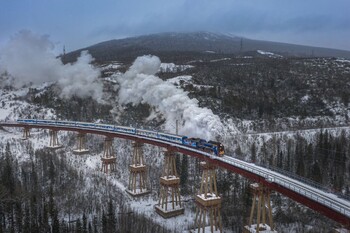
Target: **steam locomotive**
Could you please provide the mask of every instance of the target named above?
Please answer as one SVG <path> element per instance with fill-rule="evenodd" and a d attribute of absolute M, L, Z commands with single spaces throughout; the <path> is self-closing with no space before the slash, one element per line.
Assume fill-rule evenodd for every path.
<path fill-rule="evenodd" d="M 190 138 L 186 136 L 171 134 L 142 129 L 138 129 L 130 127 L 110 125 L 106 124 L 102 124 L 83 122 L 51 120 L 31 119 L 18 119 L 16 122 L 31 125 L 49 125 L 67 127 L 72 127 L 88 129 L 92 129 L 123 133 L 144 136 L 152 138 L 170 142 L 180 144 L 194 148 L 202 150 L 208 153 L 212 153 L 219 157 L 223 156 L 225 152 L 224 147 L 220 142 L 211 141 L 207 141 L 203 139 L 197 138 Z"/>

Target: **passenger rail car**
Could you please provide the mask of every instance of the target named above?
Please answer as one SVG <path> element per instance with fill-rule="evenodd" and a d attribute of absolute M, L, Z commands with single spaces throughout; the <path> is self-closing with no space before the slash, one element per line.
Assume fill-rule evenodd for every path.
<path fill-rule="evenodd" d="M 170 142 L 188 146 L 194 148 L 205 151 L 205 152 L 212 153 L 218 156 L 224 156 L 224 147 L 221 143 L 213 141 L 207 141 L 203 139 L 197 138 L 189 138 L 186 136 L 171 134 L 142 129 L 138 129 L 130 127 L 110 125 L 106 124 L 102 124 L 83 122 L 46 120 L 30 119 L 18 119 L 17 121 L 18 123 L 38 125 L 50 125 L 66 127 L 68 126 L 73 127 L 87 129 L 94 129 L 101 130 L 138 135 Z"/>

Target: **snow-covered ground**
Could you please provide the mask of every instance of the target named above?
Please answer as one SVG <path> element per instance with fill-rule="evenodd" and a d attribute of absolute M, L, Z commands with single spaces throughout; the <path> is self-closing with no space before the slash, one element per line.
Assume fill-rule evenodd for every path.
<path fill-rule="evenodd" d="M 177 65 L 173 63 L 161 63 L 159 70 L 159 72 L 166 73 L 164 72 L 170 73 L 168 72 L 172 73 L 181 72 L 188 69 L 195 67 L 191 65 Z"/>
<path fill-rule="evenodd" d="M 184 84 L 185 85 L 191 83 L 192 83 L 192 76 L 188 75 L 183 75 L 185 76 L 177 76 L 173 78 L 167 80 L 167 82 L 177 85 L 180 85 L 182 81 Z"/>
<path fill-rule="evenodd" d="M 29 90 L 28 88 L 23 88 L 16 90 L 8 90 L 0 89 L 0 121 L 7 121 L 14 120 L 21 117 L 26 115 L 30 112 L 33 113 L 32 118 L 38 118 L 53 119 L 55 116 L 55 110 L 46 108 L 45 109 L 40 106 L 34 105 L 29 104 L 28 102 L 24 101 Z M 46 86 L 46 84 L 43 85 L 45 86 L 38 90 L 41 90 L 37 95 L 45 91 L 44 89 Z"/>
<path fill-rule="evenodd" d="M 227 60 L 231 60 L 231 58 L 220 58 L 222 59 L 218 59 L 210 60 L 210 62 L 218 62 Z"/>
<path fill-rule="evenodd" d="M 113 62 L 109 64 L 102 65 L 101 68 L 102 71 L 109 70 L 116 70 L 122 66 L 122 64 L 118 62 Z"/>
<path fill-rule="evenodd" d="M 257 54 L 258 52 L 259 54 L 274 58 L 280 58 L 284 56 L 281 56 L 281 55 L 270 52 L 265 51 L 261 50 L 257 50 Z"/>

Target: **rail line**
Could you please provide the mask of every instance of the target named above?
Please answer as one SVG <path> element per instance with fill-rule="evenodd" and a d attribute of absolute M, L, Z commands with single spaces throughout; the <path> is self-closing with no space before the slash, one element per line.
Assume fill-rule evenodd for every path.
<path fill-rule="evenodd" d="M 72 131 L 103 135 L 105 136 L 122 138 L 141 142 L 171 149 L 185 154 L 203 159 L 241 175 L 256 182 L 261 183 L 270 188 L 338 222 L 346 227 L 350 227 L 350 201 L 339 197 L 336 194 L 327 192 L 300 181 L 264 167 L 237 159 L 227 155 L 220 157 L 214 155 L 195 148 L 184 145 L 179 143 L 179 139 L 182 135 L 177 135 L 141 129 L 137 129 L 129 127 L 100 124 L 85 122 L 59 121 L 40 120 L 20 120 L 16 122 L 0 122 L 0 127 L 13 127 L 53 129 L 65 131 Z"/>

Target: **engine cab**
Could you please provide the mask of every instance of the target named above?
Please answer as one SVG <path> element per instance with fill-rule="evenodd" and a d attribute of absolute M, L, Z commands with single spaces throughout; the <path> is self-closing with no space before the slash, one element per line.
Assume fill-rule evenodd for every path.
<path fill-rule="evenodd" d="M 207 142 L 213 145 L 215 145 L 217 151 L 215 152 L 217 152 L 216 155 L 221 157 L 223 156 L 225 152 L 224 145 L 222 143 L 214 141 L 209 141 Z"/>

